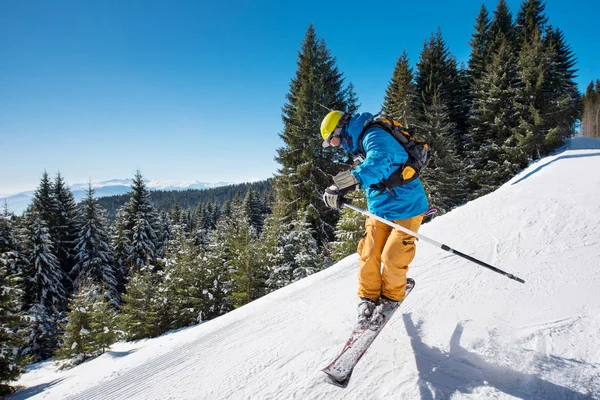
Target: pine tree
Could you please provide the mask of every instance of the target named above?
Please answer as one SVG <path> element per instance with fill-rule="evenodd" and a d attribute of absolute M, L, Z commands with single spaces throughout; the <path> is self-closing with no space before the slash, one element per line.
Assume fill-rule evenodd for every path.
<path fill-rule="evenodd" d="M 157 230 L 158 232 L 158 220 L 157 213 L 150 201 L 150 193 L 139 170 L 133 180 L 129 203 L 125 205 L 125 211 L 124 215 L 126 232 L 129 234 L 128 238 L 130 249 L 126 262 L 126 268 L 125 275 L 128 276 L 134 271 L 143 271 L 147 269 L 152 270 L 156 265 L 158 241 Z"/>
<path fill-rule="evenodd" d="M 206 302 L 204 308 L 207 319 L 211 319 L 224 314 L 234 309 L 232 294 L 235 286 L 231 276 L 231 271 L 229 267 L 229 260 L 232 258 L 230 252 L 226 245 L 222 230 L 218 229 L 211 232 L 210 237 L 209 250 L 205 252 L 201 253 L 199 261 L 207 273 L 209 285 L 205 292 Z"/>
<path fill-rule="evenodd" d="M 164 257 L 166 247 L 168 243 L 173 237 L 172 227 L 171 222 L 166 212 L 162 211 L 159 215 L 158 222 L 159 229 L 158 236 L 158 246 L 156 254 L 157 258 L 161 258 Z"/>
<path fill-rule="evenodd" d="M 111 230 L 111 240 L 110 247 L 114 262 L 114 271 L 117 284 L 117 293 L 124 293 L 127 280 L 126 272 L 130 270 L 127 269 L 127 259 L 131 251 L 131 245 L 129 239 L 129 233 L 126 228 L 127 222 L 125 218 L 126 213 L 126 209 L 122 208 L 118 212 L 114 223 Z"/>
<path fill-rule="evenodd" d="M 88 281 L 80 281 L 78 287 L 78 289 L 69 304 L 69 311 L 67 317 L 67 322 L 64 327 L 64 332 L 61 338 L 61 346 L 56 350 L 55 354 L 58 359 L 71 359 L 62 367 L 78 365 L 95 354 L 95 349 L 90 325 L 92 320 L 92 305 L 97 295 L 97 288 Z"/>
<path fill-rule="evenodd" d="M 253 228 L 257 235 L 260 235 L 262 231 L 264 222 L 263 205 L 261 200 L 257 194 L 254 190 L 249 190 L 246 195 L 244 202 L 245 212 L 248 217 L 250 225 Z"/>
<path fill-rule="evenodd" d="M 541 32 L 545 32 L 548 19 L 544 13 L 545 5 L 543 1 L 539 0 L 526 0 L 522 2 L 520 10 L 517 15 L 516 20 L 516 29 L 519 40 L 521 43 L 527 40 L 530 40 L 536 36 L 536 31 Z"/>
<path fill-rule="evenodd" d="M 476 20 L 475 31 L 472 35 L 470 43 L 471 51 L 468 67 L 471 83 L 477 81 L 484 73 L 489 60 L 489 29 L 491 23 L 487 9 L 483 3 Z"/>
<path fill-rule="evenodd" d="M 425 43 L 417 66 L 417 72 L 415 77 L 417 93 L 420 98 L 420 127 L 426 121 L 425 113 L 433 104 L 435 98 L 439 97 L 439 101 L 445 104 L 451 124 L 450 136 L 454 142 L 454 149 L 461 150 L 465 139 L 468 111 L 468 82 L 465 72 L 459 72 L 455 58 L 451 54 L 439 29 L 437 33 L 432 35 Z"/>
<path fill-rule="evenodd" d="M 248 303 L 264 294 L 264 277 L 257 262 L 256 247 L 254 243 L 258 237 L 256 230 L 250 225 L 250 216 L 245 202 L 238 199 L 232 203 L 231 215 L 222 219 L 218 224 L 217 230 L 221 232 L 221 237 L 228 251 L 226 264 L 230 271 L 233 282 L 233 291 L 231 295 L 235 306 L 238 307 Z"/>
<path fill-rule="evenodd" d="M 182 220 L 182 210 L 180 205 L 179 202 L 176 202 L 171 209 L 169 215 L 172 224 L 175 225 L 180 225 L 180 224 Z"/>
<path fill-rule="evenodd" d="M 24 285 L 24 307 L 28 323 L 24 329 L 25 343 L 21 351 L 22 356 L 31 357 L 32 361 L 39 361 L 49 357 L 57 342 L 59 331 L 58 322 L 67 303 L 67 294 L 62 284 L 64 280 L 62 271 L 54 252 L 53 244 L 45 222 L 36 211 L 27 213 L 26 224 L 23 238 L 25 255 L 27 260 L 23 267 Z"/>
<path fill-rule="evenodd" d="M 41 303 L 31 305 L 25 312 L 26 326 L 22 327 L 21 331 L 23 335 L 24 343 L 19 349 L 19 356 L 31 362 L 38 362 L 51 357 L 54 350 L 57 346 L 60 333 L 60 328 L 58 324 L 60 318 L 53 314 L 53 311 L 48 309 Z"/>
<path fill-rule="evenodd" d="M 19 257 L 16 241 L 14 237 L 11 217 L 5 204 L 4 214 L 0 214 L 0 396 L 11 393 L 10 381 L 16 380 L 22 371 L 18 354 L 16 350 L 22 343 L 22 338 L 17 328 L 22 322 L 22 292 L 21 288 L 22 278 L 18 272 L 17 264 Z"/>
<path fill-rule="evenodd" d="M 157 331 L 157 324 L 158 320 L 156 308 L 156 288 L 158 284 L 156 274 L 134 270 L 126 287 L 126 293 L 122 295 L 122 302 L 117 323 L 120 330 L 124 332 L 125 340 L 135 340 L 145 338 L 154 337 L 161 333 Z"/>
<path fill-rule="evenodd" d="M 90 328 L 92 339 L 93 347 L 96 352 L 103 353 L 114 343 L 119 339 L 119 333 L 116 328 L 116 315 L 117 315 L 112 307 L 112 300 L 110 300 L 110 294 L 105 293 L 105 294 L 96 296 L 96 300 L 92 305 Z"/>
<path fill-rule="evenodd" d="M 58 207 L 54 195 L 54 190 L 53 185 L 46 171 L 44 171 L 39 187 L 35 191 L 33 200 L 31 206 L 31 211 L 36 212 L 40 219 L 45 222 L 46 226 L 49 229 L 56 226 L 55 218 L 57 214 Z M 55 236 L 51 230 L 51 235 Z"/>
<path fill-rule="evenodd" d="M 341 217 L 336 226 L 336 241 L 331 243 L 331 253 L 333 258 L 338 261 L 351 254 L 356 253 L 358 243 L 363 236 L 365 229 L 365 217 L 361 214 L 354 211 L 348 208 L 344 208 L 341 213 Z M 347 197 L 352 199 L 354 205 L 361 208 L 366 208 L 366 203 L 364 191 L 357 191 Z"/>
<path fill-rule="evenodd" d="M 283 118 L 284 128 L 280 136 L 284 143 L 283 147 L 278 149 L 276 160 L 281 165 L 274 182 L 279 194 L 279 199 L 284 202 L 286 215 L 289 220 L 306 211 L 318 243 L 322 246 L 333 238 L 333 229 L 339 213 L 326 207 L 321 198 L 324 188 L 331 184 L 331 177 L 346 167 L 340 163 L 342 156 L 331 148 L 324 149 L 321 145 L 322 140 L 318 134 L 321 121 L 326 113 L 322 106 L 332 109 L 352 111 L 357 106 L 349 101 L 355 101 L 356 96 L 350 92 L 350 87 L 344 88 L 344 79 L 323 40 L 317 38 L 314 27 L 310 25 L 303 42 L 298 59 L 298 68 L 295 76 L 291 81 L 286 103 L 283 108 Z"/>
<path fill-rule="evenodd" d="M 524 156 L 516 157 L 520 150 L 515 141 L 513 135 L 517 126 L 518 112 L 515 102 L 519 91 L 517 69 L 517 62 L 514 45 L 508 40 L 504 39 L 500 43 L 483 75 L 475 83 L 475 99 L 470 123 L 472 127 L 472 134 L 468 154 L 471 165 L 472 198 L 476 198 L 494 190 L 513 176 L 523 166 Z"/>
<path fill-rule="evenodd" d="M 451 137 L 453 126 L 450 120 L 448 109 L 441 99 L 441 95 L 434 94 L 431 105 L 425 109 L 424 119 L 421 125 L 423 132 L 427 132 L 426 141 L 432 146 L 432 158 L 427 168 L 422 171 L 421 179 L 429 196 L 429 202 L 443 213 L 449 211 L 454 207 L 461 204 L 466 195 L 465 190 L 466 184 L 461 161 L 456 154 L 455 144 Z"/>
<path fill-rule="evenodd" d="M 74 197 L 60 173 L 58 173 L 54 182 L 53 188 L 54 192 L 53 194 L 56 204 L 56 214 L 54 218 L 54 225 L 49 225 L 50 233 L 54 232 L 53 236 L 56 255 L 65 278 L 63 284 L 69 295 L 72 291 L 72 283 L 70 277 L 70 273 L 74 266 L 75 248 L 75 242 L 78 233 L 77 222 L 77 209 Z"/>
<path fill-rule="evenodd" d="M 547 148 L 545 142 L 547 135 L 551 136 L 556 133 L 549 128 L 548 112 L 551 108 L 550 104 L 553 100 L 553 94 L 547 90 L 548 84 L 547 75 L 554 56 L 551 50 L 546 47 L 539 31 L 535 31 L 534 37 L 524 40 L 518 59 L 518 73 L 522 89 L 518 100 L 519 106 L 519 126 L 516 132 L 516 136 L 526 156 L 532 159 L 537 159 L 547 155 Z"/>
<path fill-rule="evenodd" d="M 263 231 L 258 245 L 257 256 L 258 264 L 264 267 L 268 282 L 278 264 L 279 250 L 279 244 L 282 240 L 284 222 L 285 216 L 283 203 L 279 201 L 274 200 L 273 205 L 273 211 L 266 217 Z M 267 282 L 267 291 L 269 292 L 277 289 Z"/>
<path fill-rule="evenodd" d="M 397 61 L 392 78 L 386 90 L 385 100 L 382 109 L 383 115 L 396 120 L 408 127 L 412 127 L 416 123 L 417 119 L 418 101 L 416 93 L 416 87 L 414 81 L 413 73 L 406 50 L 405 49 Z"/>
<path fill-rule="evenodd" d="M 52 241 L 45 222 L 38 213 L 34 212 L 28 215 L 28 223 L 26 235 L 27 242 L 26 247 L 28 255 L 28 262 L 24 274 L 27 279 L 26 292 L 26 304 L 30 306 L 38 304 L 42 306 L 54 316 L 65 309 L 67 299 L 67 295 L 62 283 L 64 281 L 63 274 L 55 254 Z"/>
<path fill-rule="evenodd" d="M 273 261 L 272 269 L 267 283 L 271 290 L 276 290 L 316 272 L 320 269 L 320 262 L 317 244 L 312 236 L 311 227 L 306 218 L 306 215 L 300 215 L 299 218 L 283 226 L 279 238 L 277 245 L 277 251 Z"/>
<path fill-rule="evenodd" d="M 555 134 L 546 137 L 546 146 L 548 151 L 560 146 L 564 140 L 575 134 L 575 123 L 581 116 L 581 98 L 575 80 L 576 68 L 575 70 L 576 58 L 563 33 L 560 29 L 549 26 L 546 32 L 546 46 L 554 56 L 547 74 L 547 90 L 551 91 L 554 100 L 549 103 L 550 110 L 546 113 L 548 126 Z"/>
<path fill-rule="evenodd" d="M 513 16 L 505 0 L 499 0 L 496 7 L 489 29 L 489 37 L 488 35 L 489 45 L 488 54 L 492 54 L 497 53 L 501 40 L 507 40 L 510 44 L 518 48 L 518 43 L 515 25 L 513 21 Z"/>
<path fill-rule="evenodd" d="M 99 287 L 103 287 L 113 303 L 118 304 L 118 298 L 117 280 L 114 269 L 114 262 L 109 244 L 106 214 L 94 198 L 94 191 L 90 183 L 87 196 L 80 206 L 79 219 L 80 228 L 76 241 L 75 252 L 75 259 L 76 263 L 71 272 L 76 289 L 83 282 L 90 281 Z"/>
<path fill-rule="evenodd" d="M 162 272 L 163 274 L 162 284 L 158 291 L 164 297 L 162 317 L 167 320 L 162 323 L 168 329 L 175 329 L 191 325 L 207 319 L 209 312 L 208 307 L 209 299 L 208 292 L 211 283 L 208 270 L 201 260 L 202 251 L 187 238 L 181 226 L 176 225 L 174 229 L 174 237 L 167 249 L 165 258 L 166 264 Z"/>

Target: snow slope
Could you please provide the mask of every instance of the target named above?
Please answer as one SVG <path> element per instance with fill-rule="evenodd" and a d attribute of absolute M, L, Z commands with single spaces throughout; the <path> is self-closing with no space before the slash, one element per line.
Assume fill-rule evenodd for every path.
<path fill-rule="evenodd" d="M 36 364 L 18 383 L 26 387 L 13 398 L 130 399 L 470 399 L 492 398 L 561 399 L 600 398 L 600 173 L 600 140 L 576 139 L 570 143 L 571 149 L 537 162 L 494 193 L 467 204 L 423 227 L 421 233 L 524 278 L 527 284 L 520 284 L 422 242 L 409 273 L 418 285 L 402 307 L 358 365 L 346 390 L 327 384 L 320 370 L 341 350 L 355 318 L 357 258 L 354 254 L 332 267 L 212 321 L 150 340 L 115 344 L 109 353 L 68 371 L 56 372 L 51 362 Z"/>

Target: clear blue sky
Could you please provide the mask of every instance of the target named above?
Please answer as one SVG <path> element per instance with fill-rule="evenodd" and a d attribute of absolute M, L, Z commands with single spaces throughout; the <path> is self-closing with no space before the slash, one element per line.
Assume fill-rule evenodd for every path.
<path fill-rule="evenodd" d="M 297 54 L 309 23 L 314 23 L 318 35 L 325 39 L 341 71 L 355 86 L 364 111 L 378 111 L 397 58 L 405 47 L 415 64 L 425 39 L 440 26 L 449 47 L 460 63 L 468 61 L 470 37 L 481 2 L 461 0 L 367 2 L 275 1 L 188 1 L 110 0 L 92 1 L 2 0 L 0 6 L 0 194 L 35 188 L 44 169 L 53 174 L 60 170 L 69 183 L 131 177 L 138 167 L 149 180 L 240 181 L 269 178 L 276 170 L 275 151 L 282 144 L 277 134 L 282 130 L 281 109 L 296 69 Z M 549 1 L 545 9 L 550 23 L 562 29 L 578 58 L 580 91 L 593 79 L 600 78 L 600 55 L 595 17 L 600 13 L 600 3 L 595 0 Z M 516 16 L 521 1 L 508 0 L 512 13 Z M 484 1 L 491 13 L 497 2 Z"/>

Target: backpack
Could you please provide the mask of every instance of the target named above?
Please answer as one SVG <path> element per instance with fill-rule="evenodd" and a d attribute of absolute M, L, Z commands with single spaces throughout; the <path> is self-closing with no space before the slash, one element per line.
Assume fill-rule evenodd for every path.
<path fill-rule="evenodd" d="M 389 178 L 376 185 L 371 186 L 378 189 L 382 192 L 385 190 L 391 191 L 391 188 L 407 184 L 419 178 L 421 172 L 429 163 L 431 156 L 431 147 L 423 140 L 415 138 L 413 129 L 404 128 L 400 123 L 390 118 L 383 117 L 379 118 L 375 116 L 365 122 L 363 129 L 358 138 L 358 150 L 364 158 L 366 155 L 362 144 L 362 140 L 367 130 L 373 127 L 379 127 L 392 135 L 404 148 L 408 154 L 408 160 L 403 164 L 396 164 L 399 168 L 393 172 Z"/>

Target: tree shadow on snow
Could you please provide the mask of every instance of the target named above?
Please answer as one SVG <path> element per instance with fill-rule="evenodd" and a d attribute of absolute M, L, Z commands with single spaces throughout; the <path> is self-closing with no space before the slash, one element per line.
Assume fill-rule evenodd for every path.
<path fill-rule="evenodd" d="M 107 351 L 106 354 L 113 358 L 122 358 L 127 356 L 137 351 L 137 349 L 131 349 L 133 350 L 123 351 Z"/>
<path fill-rule="evenodd" d="M 50 382 L 18 390 L 12 396 L 8 397 L 11 400 L 17 400 L 26 399 L 41 393 L 47 389 L 59 383 L 66 378 L 61 378 Z"/>
<path fill-rule="evenodd" d="M 589 399 L 593 397 L 589 394 L 582 394 L 565 387 L 546 381 L 535 375 L 516 371 L 504 366 L 491 364 L 475 353 L 471 352 L 460 346 L 460 341 L 463 331 L 463 325 L 458 324 L 451 338 L 449 353 L 429 346 L 421 341 L 420 332 L 421 322 L 415 327 L 410 314 L 404 314 L 403 319 L 410 338 L 419 374 L 419 386 L 421 399 L 449 399 L 456 393 L 471 393 L 479 387 L 493 387 L 502 392 L 518 398 L 533 399 Z"/>

